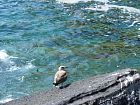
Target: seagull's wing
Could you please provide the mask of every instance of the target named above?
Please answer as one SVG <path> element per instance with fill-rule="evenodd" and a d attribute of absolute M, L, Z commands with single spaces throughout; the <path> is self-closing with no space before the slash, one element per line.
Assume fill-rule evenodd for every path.
<path fill-rule="evenodd" d="M 67 75 L 66 71 L 57 71 L 54 78 L 54 83 L 57 84 L 58 84 L 65 81 L 67 77 Z"/>

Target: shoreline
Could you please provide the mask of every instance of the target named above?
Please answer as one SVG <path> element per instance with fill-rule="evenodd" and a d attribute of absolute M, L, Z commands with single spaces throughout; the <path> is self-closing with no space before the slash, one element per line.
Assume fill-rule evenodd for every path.
<path fill-rule="evenodd" d="M 101 103 L 105 103 L 109 100 L 113 103 L 119 102 L 118 103 L 120 104 L 112 104 L 115 105 L 125 105 L 128 100 L 125 98 L 133 93 L 133 92 L 138 93 L 139 96 L 140 94 L 140 93 L 137 92 L 140 90 L 140 76 L 136 69 L 124 69 L 122 70 L 120 70 L 110 73 L 97 76 L 88 78 L 84 80 L 77 81 L 67 85 L 62 89 L 59 89 L 54 87 L 51 89 L 47 91 L 43 91 L 32 94 L 33 95 L 26 96 L 16 100 L 13 100 L 9 102 L 2 104 L 3 105 L 80 105 L 78 104 L 85 105 L 101 105 Z M 140 99 L 134 101 L 139 102 L 140 102 Z M 135 97 L 138 97 L 136 94 Z M 108 105 L 110 104 L 106 104 L 104 105 Z"/>

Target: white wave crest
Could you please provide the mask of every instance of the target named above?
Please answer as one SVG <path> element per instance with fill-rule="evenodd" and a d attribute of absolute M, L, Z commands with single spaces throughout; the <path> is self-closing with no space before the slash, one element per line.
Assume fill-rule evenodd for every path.
<path fill-rule="evenodd" d="M 97 5 L 93 7 L 85 8 L 86 9 L 97 11 L 104 11 L 105 12 L 109 10 L 110 9 L 116 8 L 121 9 L 124 11 L 131 12 L 132 13 L 136 13 L 140 14 L 140 10 L 136 8 L 132 7 L 124 6 L 112 5 L 108 4 L 104 4 L 102 5 Z"/>
<path fill-rule="evenodd" d="M 35 67 L 30 61 L 28 64 L 23 67 L 26 69 L 31 69 L 35 68 Z"/>
<path fill-rule="evenodd" d="M 108 0 L 93 0 L 96 1 L 106 3 L 110 1 Z"/>
<path fill-rule="evenodd" d="M 81 2 L 79 1 L 85 2 L 92 1 L 90 0 L 56 0 L 60 3 L 66 3 L 71 4 Z"/>
<path fill-rule="evenodd" d="M 7 54 L 6 50 L 0 50 L 0 60 L 2 61 L 6 61 L 10 59 L 11 58 L 17 58 L 19 57 L 14 57 Z"/>
<path fill-rule="evenodd" d="M 0 50 L 0 60 L 5 60 L 9 58 L 10 57 L 6 52 L 5 50 Z"/>
<path fill-rule="evenodd" d="M 0 72 L 7 71 L 5 72 L 10 71 L 14 71 L 19 69 L 20 68 L 16 66 L 15 62 L 10 59 L 17 58 L 19 57 L 14 57 L 7 54 L 6 50 L 0 50 Z"/>
<path fill-rule="evenodd" d="M 20 57 L 18 60 L 18 57 L 11 56 L 7 54 L 6 50 L 0 50 L 0 72 L 11 72 L 17 70 L 27 70 L 31 69 L 35 67 L 32 63 L 32 61 L 36 60 L 34 59 L 30 61 L 27 61 L 25 65 L 22 65 L 22 63 L 19 67 L 16 61 L 20 62 Z"/>
<path fill-rule="evenodd" d="M 139 23 L 139 21 L 133 21 L 133 23 L 127 27 L 132 27 L 137 23 Z"/>
<path fill-rule="evenodd" d="M 109 2 L 109 0 L 56 0 L 60 3 L 66 3 L 71 4 L 75 3 L 82 2 L 95 1 L 105 3 Z"/>
<path fill-rule="evenodd" d="M 13 100 L 12 95 L 10 95 L 0 100 L 0 103 L 3 104 L 5 103 Z"/>

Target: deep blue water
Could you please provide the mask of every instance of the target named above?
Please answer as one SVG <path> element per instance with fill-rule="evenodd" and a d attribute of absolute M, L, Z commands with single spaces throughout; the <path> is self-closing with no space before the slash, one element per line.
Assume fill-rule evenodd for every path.
<path fill-rule="evenodd" d="M 60 65 L 64 65 L 68 66 L 69 77 L 68 82 L 71 82 L 82 79 L 92 76 L 110 72 L 121 69 L 126 68 L 131 68 L 140 69 L 140 4 L 139 0 L 116 0 L 112 1 L 102 0 L 91 1 L 85 0 L 86 2 L 82 1 L 78 3 L 78 0 L 61 0 L 57 1 L 53 0 L 0 0 L 0 103 L 6 102 L 27 95 L 31 94 L 38 91 L 50 89 L 52 86 L 53 77 L 57 69 Z M 38 68 L 39 73 L 35 72 Z"/>

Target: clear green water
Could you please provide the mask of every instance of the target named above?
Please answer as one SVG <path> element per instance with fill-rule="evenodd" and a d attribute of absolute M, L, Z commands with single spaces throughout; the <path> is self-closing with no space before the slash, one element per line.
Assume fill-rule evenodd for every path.
<path fill-rule="evenodd" d="M 115 71 L 120 69 L 127 68 L 133 68 L 140 69 L 140 4 L 139 0 L 113 0 L 115 1 L 100 0 L 84 2 L 70 3 L 61 3 L 57 1 L 53 0 L 0 0 L 0 103 L 4 102 L 27 95 L 37 91 L 46 90 L 52 87 L 53 77 L 57 69 L 61 65 L 65 65 L 69 67 L 68 71 L 70 75 L 68 82 L 72 82 L 76 80 L 83 79 L 92 76 Z M 37 68 L 40 72 L 38 73 L 36 72 Z"/>

